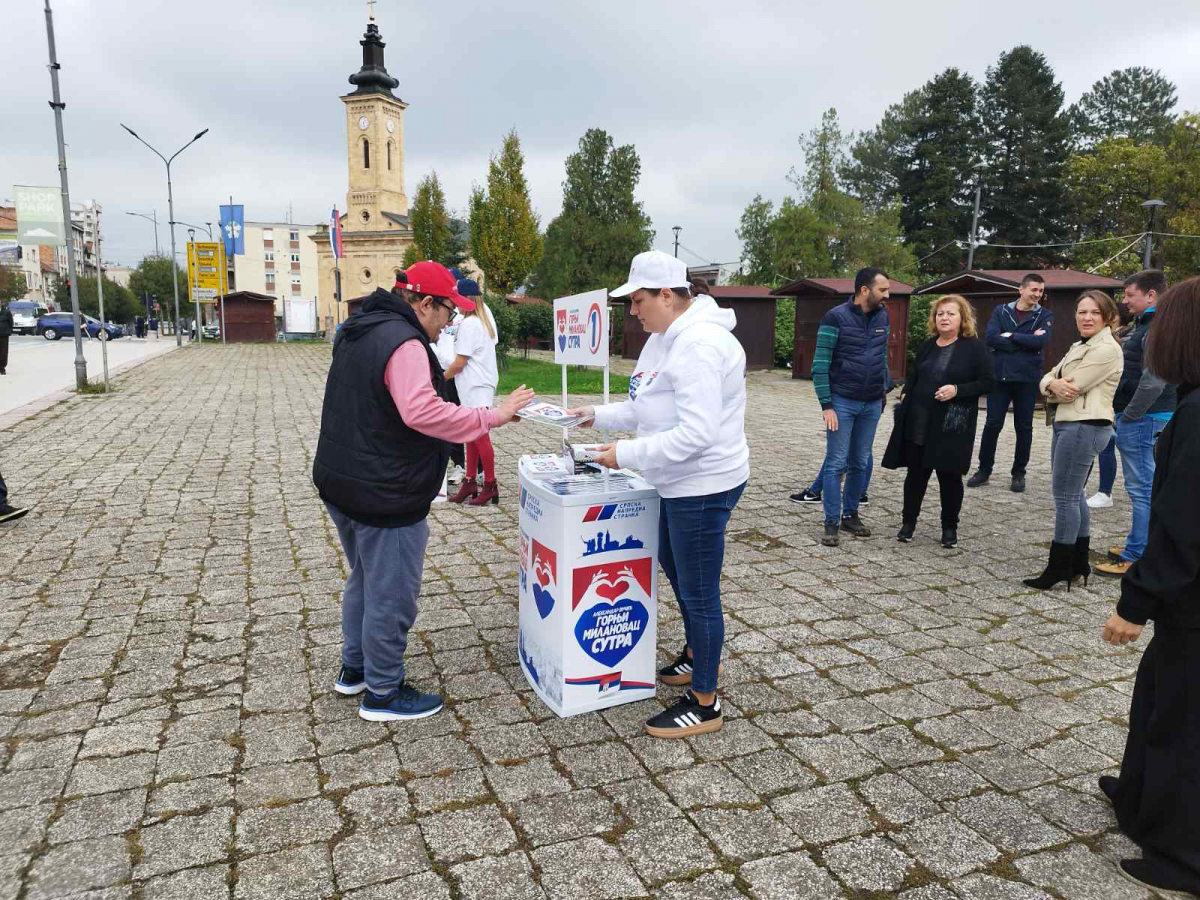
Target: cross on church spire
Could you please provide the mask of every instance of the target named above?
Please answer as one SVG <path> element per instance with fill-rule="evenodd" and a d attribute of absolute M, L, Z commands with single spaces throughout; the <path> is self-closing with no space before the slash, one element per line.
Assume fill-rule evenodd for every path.
<path fill-rule="evenodd" d="M 376 0 L 367 0 L 368 9 L 369 17 L 369 22 L 375 22 L 374 7 Z"/>

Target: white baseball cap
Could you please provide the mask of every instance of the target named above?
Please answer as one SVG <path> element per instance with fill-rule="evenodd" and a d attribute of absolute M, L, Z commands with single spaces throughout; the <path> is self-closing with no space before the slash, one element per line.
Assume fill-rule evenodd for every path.
<path fill-rule="evenodd" d="M 689 282 L 686 265 L 678 259 L 664 252 L 652 250 L 638 254 L 633 258 L 627 283 L 609 293 L 614 297 L 625 297 L 639 289 L 675 288 L 688 286 Z"/>

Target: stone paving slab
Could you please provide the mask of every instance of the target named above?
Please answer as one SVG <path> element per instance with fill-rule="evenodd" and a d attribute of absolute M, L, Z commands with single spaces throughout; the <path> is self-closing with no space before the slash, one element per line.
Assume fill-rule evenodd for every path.
<path fill-rule="evenodd" d="M 408 649 L 410 677 L 447 697 L 443 714 L 404 726 L 368 724 L 332 688 L 340 646 L 339 601 L 345 561 L 309 478 L 330 351 L 324 346 L 186 347 L 119 377 L 119 394 L 71 398 L 0 430 L 0 461 L 16 500 L 38 506 L 0 540 L 0 898 L 455 898 L 884 898 L 940 900 L 1135 898 L 1147 896 L 1118 876 L 1113 862 L 1131 851 L 1094 782 L 1121 759 L 1131 681 L 1141 648 L 1113 649 L 1098 639 L 1117 585 L 1095 577 L 1087 589 L 1029 592 L 1018 580 L 1039 570 L 1051 529 L 1047 431 L 1037 427 L 1027 494 L 1010 494 L 1001 482 L 968 492 L 957 550 L 937 545 L 936 493 L 911 545 L 897 544 L 901 475 L 877 470 L 863 514 L 876 535 L 831 549 L 819 545 L 821 510 L 786 501 L 819 467 L 824 446 L 811 385 L 774 372 L 750 375 L 747 417 L 754 475 L 730 525 L 723 585 L 729 631 L 722 688 L 728 719 L 722 732 L 673 743 L 646 738 L 640 724 L 677 693 L 563 721 L 553 716 L 526 686 L 515 651 L 516 456 L 554 446 L 551 432 L 527 424 L 495 433 L 504 501 L 485 508 L 434 507 L 420 618 Z M 1093 513 L 1094 543 L 1103 549 L 1126 531 L 1128 507 L 1119 488 L 1115 507 Z M 683 638 L 679 615 L 662 582 L 660 659 L 673 659 Z M 1012 451 L 1011 430 L 1001 439 L 1001 469 Z M 890 422 L 885 419 L 874 449 L 881 455 Z"/>

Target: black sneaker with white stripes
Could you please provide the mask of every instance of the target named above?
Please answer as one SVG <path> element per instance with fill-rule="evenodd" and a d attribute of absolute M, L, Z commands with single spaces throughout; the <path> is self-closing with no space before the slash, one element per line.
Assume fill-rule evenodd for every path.
<path fill-rule="evenodd" d="M 676 686 L 688 685 L 692 682 L 693 670 L 693 661 L 689 657 L 685 648 L 674 662 L 659 670 L 658 675 L 661 682 L 667 685 Z"/>
<path fill-rule="evenodd" d="M 675 704 L 647 721 L 645 725 L 646 732 L 652 736 L 662 738 L 681 738 L 716 731 L 722 727 L 723 717 L 720 700 L 716 698 L 711 706 L 705 706 L 700 703 L 690 689 Z"/>

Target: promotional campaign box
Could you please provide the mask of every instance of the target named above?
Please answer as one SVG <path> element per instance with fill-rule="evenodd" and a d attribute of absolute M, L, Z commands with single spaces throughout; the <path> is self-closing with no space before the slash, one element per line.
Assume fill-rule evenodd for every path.
<path fill-rule="evenodd" d="M 519 611 L 518 647 L 523 672 L 538 696 L 557 714 L 564 717 L 650 697 L 655 695 L 659 497 L 649 484 L 629 474 L 601 474 L 578 475 L 540 471 L 533 458 L 523 457 L 520 464 Z"/>

